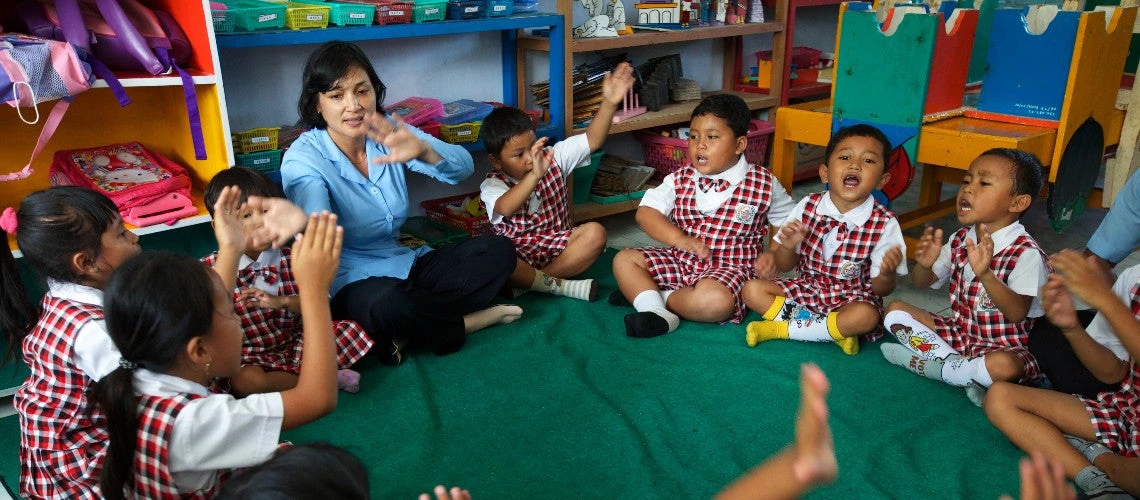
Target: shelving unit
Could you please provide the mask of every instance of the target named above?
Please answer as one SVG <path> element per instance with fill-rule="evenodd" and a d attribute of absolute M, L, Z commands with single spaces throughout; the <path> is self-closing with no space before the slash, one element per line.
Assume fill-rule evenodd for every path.
<path fill-rule="evenodd" d="M 551 112 L 565 117 L 574 115 L 572 98 L 574 54 L 642 46 L 683 43 L 700 40 L 721 40 L 722 89 L 716 93 L 728 92 L 741 96 L 752 110 L 764 109 L 779 105 L 781 101 L 781 90 L 787 81 L 784 61 L 788 52 L 785 48 L 785 20 L 789 0 L 776 0 L 774 20 L 768 22 L 694 28 L 662 32 L 639 32 L 614 38 L 572 39 L 572 29 L 564 30 L 559 37 L 555 32 L 548 36 L 522 36 L 519 40 L 515 66 L 519 83 L 515 88 L 518 93 L 516 101 L 526 102 L 526 90 L 522 82 L 525 76 L 523 70 L 527 50 L 550 52 L 552 69 L 560 47 L 564 52 L 561 57 L 565 64 L 562 83 L 551 78 Z M 773 75 L 775 84 L 767 95 L 734 90 L 742 67 L 742 36 L 772 33 L 776 69 L 780 75 Z M 610 135 L 688 121 L 697 101 L 664 106 L 660 111 L 650 112 L 613 125 Z M 572 215 L 575 221 L 582 221 L 637 209 L 638 201 L 611 204 L 582 203 L 572 206 Z M 556 9 L 573 26 L 573 0 L 557 0 Z M 568 121 L 565 126 L 566 136 L 585 132 L 585 128 L 574 128 Z"/>
<path fill-rule="evenodd" d="M 104 81 L 96 81 L 92 88 L 77 96 L 56 132 L 33 164 L 35 172 L 30 178 L 0 184 L 0 207 L 16 207 L 29 193 L 50 187 L 48 171 L 55 151 L 136 141 L 188 168 L 193 180 L 192 194 L 198 209 L 198 215 L 180 220 L 175 225 L 160 225 L 134 229 L 136 233 L 146 234 L 208 221 L 209 217 L 202 201 L 202 190 L 211 176 L 233 163 L 225 105 L 225 100 L 208 1 L 176 0 L 143 0 L 147 6 L 170 13 L 185 32 L 194 50 L 185 68 L 194 78 L 207 154 L 207 160 L 195 160 L 180 78 L 176 75 L 153 76 L 142 72 L 116 72 L 132 101 L 127 107 L 120 107 Z M 18 169 L 26 163 L 42 127 L 42 119 L 54 103 L 44 103 L 40 106 L 41 122 L 30 126 L 21 122 L 14 108 L 4 106 L 0 111 L 0 127 L 5 133 L 5 146 L 0 149 L 0 163 L 6 171 Z M 14 26 L 15 0 L 0 0 L 0 24 Z M 9 247 L 15 249 L 14 238 L 9 237 Z"/>
<path fill-rule="evenodd" d="M 782 89 L 780 106 L 787 106 L 790 99 L 826 95 L 831 93 L 831 82 L 817 82 L 801 85 L 791 85 L 789 63 L 794 42 L 797 10 L 802 7 L 811 7 L 837 5 L 846 0 L 787 0 L 787 8 L 785 37 L 786 41 L 783 52 L 783 60 L 787 63 L 782 66 Z M 753 93 L 768 93 L 764 89 L 751 86 L 745 91 Z M 737 69 L 737 73 L 741 73 L 744 67 L 740 65 Z M 745 85 L 739 85 L 738 90 L 744 89 Z"/>
<path fill-rule="evenodd" d="M 218 34 L 216 43 L 220 49 L 247 49 L 278 46 L 318 44 L 333 40 L 352 41 L 377 40 L 435 36 L 497 31 L 501 32 L 502 42 L 502 78 L 504 104 L 517 105 L 518 83 L 515 53 L 520 31 L 527 28 L 549 28 L 555 40 L 552 45 L 549 80 L 557 83 L 553 89 L 558 92 L 552 97 L 552 109 L 563 109 L 563 89 L 561 85 L 565 81 L 563 57 L 564 23 L 562 16 L 549 14 L 534 14 L 508 17 L 458 21 L 446 21 L 378 26 L 338 27 L 316 30 L 285 31 Z M 559 131 L 565 127 L 565 114 L 551 113 L 551 122 Z"/>

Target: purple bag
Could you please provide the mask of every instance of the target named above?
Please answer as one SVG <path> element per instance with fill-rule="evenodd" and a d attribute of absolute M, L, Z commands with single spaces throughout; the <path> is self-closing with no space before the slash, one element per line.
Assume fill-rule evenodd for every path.
<path fill-rule="evenodd" d="M 45 38 L 66 41 L 94 56 L 95 60 L 113 70 L 142 70 L 154 75 L 177 72 L 181 79 L 189 117 L 196 158 L 200 160 L 206 159 L 206 155 L 193 78 L 179 66 L 187 61 L 191 53 L 191 46 L 184 32 L 169 14 L 152 10 L 135 0 L 20 0 L 19 16 L 25 23 L 28 33 Z M 113 74 L 96 69 L 95 73 L 114 87 L 118 85 Z M 124 93 L 120 98 L 120 103 L 125 105 Z"/>

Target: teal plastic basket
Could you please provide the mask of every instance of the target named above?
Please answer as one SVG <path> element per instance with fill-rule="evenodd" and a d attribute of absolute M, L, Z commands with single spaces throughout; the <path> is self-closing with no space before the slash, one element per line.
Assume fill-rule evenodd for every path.
<path fill-rule="evenodd" d="M 272 172 L 280 170 L 283 151 L 278 149 L 245 154 L 239 154 L 235 155 L 235 165 L 251 168 L 264 172 Z"/>
<path fill-rule="evenodd" d="M 372 25 L 375 17 L 376 10 L 375 6 L 364 4 L 329 1 L 317 0 L 299 0 L 298 3 L 304 3 L 313 4 L 331 7 L 329 18 L 330 24 L 341 26 L 365 26 Z"/>
<path fill-rule="evenodd" d="M 487 8 L 487 17 L 508 17 L 512 15 L 514 7 L 514 0 L 489 0 Z"/>
<path fill-rule="evenodd" d="M 447 11 L 447 0 L 440 1 L 416 1 L 414 5 L 413 14 L 413 22 L 418 23 L 434 21 L 440 21 L 446 19 Z"/>
<path fill-rule="evenodd" d="M 211 14 L 212 22 L 215 33 L 226 33 L 234 31 L 234 19 L 228 10 L 211 10 Z"/>
<path fill-rule="evenodd" d="M 253 31 L 267 29 L 281 29 L 285 27 L 286 9 L 285 4 L 275 4 L 257 1 L 236 0 L 224 2 L 227 7 L 227 17 L 232 17 L 234 31 Z"/>

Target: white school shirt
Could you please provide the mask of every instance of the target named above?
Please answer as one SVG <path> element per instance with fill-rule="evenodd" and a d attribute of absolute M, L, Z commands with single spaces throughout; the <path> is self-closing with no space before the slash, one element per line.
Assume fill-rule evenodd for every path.
<path fill-rule="evenodd" d="M 589 164 L 591 151 L 586 134 L 579 134 L 568 138 L 555 144 L 551 149 L 553 154 L 552 162 L 561 169 L 563 176 L 567 178 L 575 169 Z M 486 208 L 492 225 L 500 223 L 504 217 L 494 211 L 496 201 L 512 187 L 498 178 L 489 177 L 480 184 L 480 197 Z M 528 210 L 536 213 L 541 204 L 536 192 L 532 192 L 528 201 Z"/>
<path fill-rule="evenodd" d="M 164 397 L 188 394 L 205 396 L 187 403 L 174 421 L 169 441 L 168 458 L 168 469 L 180 491 L 206 490 L 214 485 L 219 471 L 258 465 L 270 459 L 277 450 L 283 419 L 283 403 L 280 393 L 254 394 L 238 400 L 227 394 L 211 394 L 203 385 L 181 378 L 140 368 L 133 371 L 134 390 L 137 394 Z"/>
<path fill-rule="evenodd" d="M 1019 257 L 1017 263 L 1006 281 L 1006 285 L 1013 291 L 1024 296 L 1032 296 L 1033 300 L 1026 317 L 1039 317 L 1045 314 L 1038 298 L 1039 290 L 1047 280 L 1047 269 L 1040 253 L 1033 251 L 1025 251 Z M 1027 232 L 1022 224 L 1015 222 L 1008 226 L 991 233 L 995 255 L 1010 245 L 1019 237 Z M 940 255 L 932 267 L 932 271 L 937 279 L 930 287 L 935 289 L 941 288 L 949 279 L 951 266 L 950 259 L 950 241 L 941 247 Z M 967 261 L 964 266 L 963 277 L 966 282 L 971 282 L 977 277 Z M 977 243 L 975 228 L 971 227 L 965 237 Z"/>
<path fill-rule="evenodd" d="M 893 216 L 886 224 L 880 237 L 872 250 L 871 259 L 870 278 L 879 276 L 883 256 L 895 246 L 899 246 L 904 257 L 896 269 L 897 276 L 908 274 L 905 241 L 899 224 Z M 830 196 L 826 191 L 816 209 L 817 214 L 830 217 L 844 223 L 850 231 L 866 223 L 871 216 L 874 206 L 874 199 L 870 196 L 860 205 L 844 213 L 840 213 Z M 830 259 L 838 249 L 841 243 L 838 237 L 838 227 L 831 230 L 823 239 L 823 255 L 825 259 Z M 792 210 L 788 217 L 775 225 L 782 226 L 800 219 L 809 200 L 805 196 Z M 777 244 L 782 243 L 777 230 L 773 236 L 773 241 Z M 802 255 L 802 242 L 795 252 Z"/>
<path fill-rule="evenodd" d="M 704 177 L 716 180 L 723 179 L 729 182 L 730 188 L 720 192 L 713 190 L 707 191 L 695 190 L 695 200 L 698 211 L 706 215 L 711 215 L 732 197 L 736 188 L 745 178 L 750 168 L 749 164 L 742 154 L 737 163 L 725 171 Z M 677 196 L 675 184 L 675 174 L 668 174 L 660 185 L 647 191 L 639 206 L 652 208 L 667 216 L 674 210 Z M 786 218 L 795 204 L 779 182 L 775 182 L 772 186 L 770 202 L 768 209 L 768 220 L 770 224 Z"/>
<path fill-rule="evenodd" d="M 1085 330 L 1093 340 L 1112 351 L 1120 359 L 1126 361 L 1130 359 L 1130 355 L 1114 331 L 1103 313 L 1098 312 Z M 1134 286 L 1140 282 L 1140 264 L 1130 267 L 1120 274 L 1113 286 L 1113 291 L 1126 305 L 1130 305 L 1133 298 L 1131 293 Z"/>
<path fill-rule="evenodd" d="M 254 269 L 271 266 L 277 266 L 282 258 L 282 253 L 280 249 L 270 248 L 259 254 L 258 259 L 254 260 L 243 254 L 239 260 L 238 270 L 241 271 L 251 267 Z M 281 276 L 284 271 L 283 269 L 277 269 L 278 280 L 277 284 L 272 285 L 268 284 L 260 274 L 256 276 L 253 286 L 271 295 L 278 295 Z"/>
<path fill-rule="evenodd" d="M 98 381 L 117 368 L 121 355 L 108 333 L 105 320 L 89 321 L 82 326 L 76 334 L 73 344 L 74 365 L 93 381 Z M 92 287 L 49 279 L 47 294 L 52 297 L 103 307 L 103 291 Z"/>

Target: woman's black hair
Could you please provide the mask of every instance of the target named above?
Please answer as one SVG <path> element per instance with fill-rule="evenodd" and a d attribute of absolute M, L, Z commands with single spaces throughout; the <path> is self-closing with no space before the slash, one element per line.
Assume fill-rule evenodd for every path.
<path fill-rule="evenodd" d="M 130 364 L 158 372 L 166 372 L 176 361 L 191 339 L 208 333 L 216 311 L 212 298 L 214 284 L 209 269 L 197 259 L 173 252 L 146 252 L 130 259 L 113 272 L 105 288 L 104 305 L 107 331 L 126 362 L 92 386 L 92 397 L 105 413 L 110 445 L 100 479 L 102 493 L 108 498 L 114 500 L 123 498 L 135 455 L 139 422 Z"/>
<path fill-rule="evenodd" d="M 299 120 L 297 124 L 305 129 L 323 129 L 327 127 L 327 123 L 317 111 L 317 105 L 321 93 L 327 92 L 354 67 L 358 67 L 365 71 L 375 90 L 377 112 L 383 113 L 382 105 L 387 89 L 378 76 L 368 58 L 359 47 L 351 43 L 339 41 L 329 41 L 317 48 L 309 57 L 305 65 L 301 92 L 298 103 Z"/>
<path fill-rule="evenodd" d="M 75 254 L 86 252 L 95 260 L 100 256 L 102 248 L 102 235 L 119 217 L 117 207 L 105 196 L 92 190 L 71 186 L 60 186 L 32 193 L 23 200 L 16 212 L 17 228 L 15 233 L 17 245 L 23 252 L 23 260 L 41 278 L 76 283 L 82 281 L 73 266 L 72 259 Z M 29 302 L 12 254 L 10 249 L 0 253 L 0 283 L 4 295 L 0 302 L 0 327 L 7 337 L 8 348 L 4 360 L 19 351 L 22 340 L 30 330 L 38 316 L 37 308 Z"/>
<path fill-rule="evenodd" d="M 343 449 L 324 443 L 312 443 L 294 447 L 278 453 L 275 457 L 261 465 L 248 470 L 230 479 L 216 497 L 219 500 L 232 499 L 255 500 L 322 500 L 326 498 L 353 500 L 365 500 L 369 498 L 369 487 L 367 471 L 358 458 Z"/>

